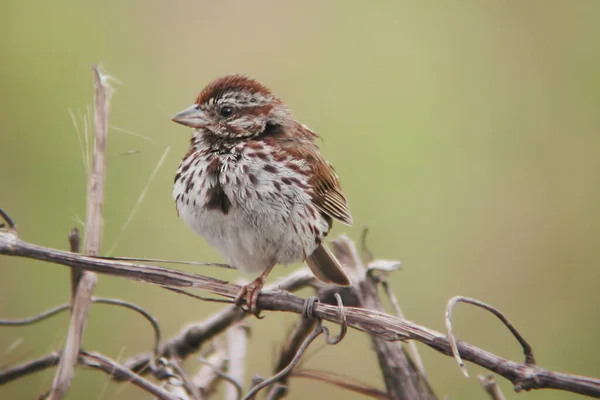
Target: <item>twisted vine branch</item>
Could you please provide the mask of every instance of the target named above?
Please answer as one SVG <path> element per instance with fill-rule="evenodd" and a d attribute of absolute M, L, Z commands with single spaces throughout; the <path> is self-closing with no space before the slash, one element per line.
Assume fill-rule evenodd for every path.
<path fill-rule="evenodd" d="M 13 225 L 9 224 L 9 230 L 0 231 L 0 254 L 34 259 L 72 267 L 79 267 L 99 273 L 165 286 L 201 290 L 230 299 L 234 298 L 239 290 L 239 286 L 220 280 L 197 274 L 188 273 L 161 267 L 95 258 L 35 245 L 19 239 Z M 557 389 L 600 398 L 600 380 L 594 378 L 551 371 L 534 364 L 511 361 L 462 341 L 456 341 L 456 348 L 461 358 L 502 376 L 514 384 L 516 390 Z M 447 356 L 452 356 L 452 346 L 446 335 L 408 320 L 398 318 L 382 312 L 356 307 L 345 307 L 345 317 L 349 327 L 389 340 L 416 340 Z M 288 292 L 279 290 L 268 290 L 261 293 L 258 300 L 259 309 L 270 311 L 290 312 L 300 314 L 303 310 L 304 300 Z M 314 307 L 313 314 L 317 318 L 337 323 L 341 322 L 337 306 L 317 302 Z M 354 246 L 347 238 L 343 237 L 339 239 L 340 245 Z"/>

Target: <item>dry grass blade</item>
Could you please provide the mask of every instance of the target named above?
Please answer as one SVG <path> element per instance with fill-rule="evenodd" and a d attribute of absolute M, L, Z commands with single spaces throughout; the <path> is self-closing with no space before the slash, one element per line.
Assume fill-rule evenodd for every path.
<path fill-rule="evenodd" d="M 106 254 L 111 254 L 116 248 L 125 231 L 134 217 L 137 210 L 144 200 L 151 183 L 162 165 L 164 161 L 170 150 L 170 147 L 167 147 L 160 158 L 150 176 L 144 188 L 140 194 L 136 203 L 132 209 L 127 219 L 122 226 L 118 234 L 111 247 Z"/>

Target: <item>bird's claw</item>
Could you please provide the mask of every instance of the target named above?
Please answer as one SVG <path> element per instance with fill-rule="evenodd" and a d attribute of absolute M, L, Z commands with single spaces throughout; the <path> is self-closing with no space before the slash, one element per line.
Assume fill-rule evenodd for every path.
<path fill-rule="evenodd" d="M 242 287 L 234 299 L 234 303 L 242 308 L 246 312 L 253 314 L 258 318 L 262 318 L 260 315 L 260 311 L 257 305 L 259 295 L 264 284 L 264 280 L 261 276 L 249 284 Z M 247 307 L 246 310 L 243 306 L 244 302 Z"/>

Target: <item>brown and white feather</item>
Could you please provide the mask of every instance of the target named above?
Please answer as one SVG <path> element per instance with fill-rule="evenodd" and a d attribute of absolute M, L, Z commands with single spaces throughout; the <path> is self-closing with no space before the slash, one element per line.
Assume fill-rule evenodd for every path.
<path fill-rule="evenodd" d="M 198 96 L 194 105 L 180 113 L 177 122 L 194 127 L 190 148 L 176 174 L 173 194 L 180 217 L 196 232 L 222 253 L 227 261 L 242 270 L 253 273 L 268 271 L 275 263 L 287 264 L 305 259 L 310 268 L 320 280 L 347 286 L 349 281 L 342 268 L 323 242 L 331 227 L 332 219 L 351 225 L 352 219 L 347 202 L 334 169 L 321 155 L 314 141 L 318 136 L 295 119 L 291 111 L 268 89 L 256 81 L 240 75 L 231 75 L 213 81 Z"/>

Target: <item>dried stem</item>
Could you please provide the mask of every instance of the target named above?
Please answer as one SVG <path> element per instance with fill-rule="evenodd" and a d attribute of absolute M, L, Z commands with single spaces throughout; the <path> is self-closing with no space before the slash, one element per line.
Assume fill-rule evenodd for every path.
<path fill-rule="evenodd" d="M 83 274 L 79 283 L 74 301 L 74 305 L 72 309 L 72 314 L 65 345 L 48 398 L 51 400 L 55 400 L 59 399 L 65 395 L 72 382 L 74 375 L 75 366 L 77 362 L 88 313 L 91 303 L 92 292 L 97 282 L 96 274 L 87 275 Z"/>
<path fill-rule="evenodd" d="M 384 290 L 389 298 L 395 313 L 399 318 L 403 319 L 405 318 L 393 291 L 390 286 L 387 280 L 381 280 L 381 285 Z M 410 341 L 408 345 L 411 351 L 412 358 L 419 372 L 423 377 L 427 376 L 424 366 L 424 364 L 417 347 L 415 341 Z"/>
<path fill-rule="evenodd" d="M 123 307 L 133 310 L 145 317 L 151 323 L 155 336 L 155 341 L 154 350 L 157 354 L 161 338 L 160 328 L 156 319 L 150 314 L 142 308 L 134 304 L 118 299 L 92 297 L 90 302 L 95 303 L 113 305 Z M 0 326 L 23 326 L 33 324 L 42 321 L 70 308 L 70 304 L 66 303 L 45 311 L 35 316 L 29 318 L 8 320 L 0 319 Z"/>
<path fill-rule="evenodd" d="M 481 384 L 484 389 L 490 396 L 491 400 L 506 400 L 496 381 L 493 375 L 494 374 L 490 374 L 486 376 L 482 375 L 479 375 L 478 378 Z"/>
<path fill-rule="evenodd" d="M 238 322 L 229 328 L 226 332 L 228 352 L 228 374 L 232 381 L 237 382 L 241 385 L 243 385 L 245 374 L 245 366 L 248 341 L 249 327 L 242 322 Z M 227 385 L 225 391 L 225 400 L 239 400 L 239 394 L 236 385 Z"/>
<path fill-rule="evenodd" d="M 88 255 L 96 255 L 99 251 L 102 233 L 102 211 L 104 200 L 104 190 L 106 179 L 106 149 L 108 129 L 109 103 L 112 91 L 107 82 L 108 77 L 102 74 L 98 66 L 93 65 L 92 69 L 94 74 L 95 92 L 95 137 L 92 169 L 88 181 L 87 212 L 84 253 Z M 71 270 L 72 306 L 72 316 L 64 351 L 59 364 L 48 398 L 52 400 L 58 400 L 64 396 L 71 384 L 78 355 L 83 337 L 83 333 L 91 302 L 92 293 L 97 281 L 96 274 L 76 267 Z M 71 252 L 79 247 L 78 231 L 70 237 Z"/>
<path fill-rule="evenodd" d="M 216 376 L 213 380 L 213 382 L 217 380 L 216 377 L 224 380 L 231 384 L 236 390 L 237 396 L 236 398 L 239 399 L 243 396 L 243 388 L 241 383 L 234 379 L 226 373 L 220 368 L 209 361 L 199 357 L 198 360 L 202 363 L 207 367 L 208 367 L 214 372 Z M 226 356 L 224 352 L 223 361 L 223 366 Z"/>
<path fill-rule="evenodd" d="M 0 371 L 0 385 L 2 385 L 25 376 L 57 365 L 60 359 L 60 353 L 54 352 L 36 359 L 28 361 L 19 365 Z"/>
<path fill-rule="evenodd" d="M 419 370 L 406 352 L 402 343 L 389 341 L 384 338 L 373 335 L 371 339 L 382 371 L 388 394 L 392 398 L 400 400 L 432 400 L 437 399 L 426 378 Z M 390 272 L 398 268 L 401 263 L 385 261 L 373 261 L 369 263 L 370 269 L 365 268 L 355 246 L 346 238 L 338 238 L 333 243 L 333 251 L 342 264 L 348 268 L 349 275 L 352 279 L 354 290 L 353 296 L 357 298 L 360 305 L 371 312 L 384 311 L 377 291 L 377 284 L 380 280 L 373 277 L 374 270 Z M 348 292 L 345 297 L 350 297 Z"/>
<path fill-rule="evenodd" d="M 109 358 L 98 353 L 92 352 L 81 351 L 79 359 L 80 364 L 87 367 L 101 370 L 113 377 L 130 383 L 152 394 L 158 398 L 164 400 L 181 400 L 177 397 L 172 395 L 163 389 L 143 378 L 135 374 L 128 369 L 122 366 Z"/>
<path fill-rule="evenodd" d="M 201 394 L 198 388 L 194 384 L 192 380 L 187 373 L 180 364 L 180 362 L 175 358 L 170 358 L 169 363 L 181 379 L 184 387 L 187 392 L 191 395 L 193 400 L 201 400 Z"/>
<path fill-rule="evenodd" d="M 533 354 L 532 348 L 529 344 L 516 329 L 513 325 L 500 311 L 493 307 L 477 300 L 460 296 L 455 296 L 448 302 L 445 321 L 448 332 L 448 338 L 450 342 L 453 355 L 459 366 L 466 377 L 469 376 L 457 348 L 455 336 L 453 330 L 452 317 L 452 313 L 456 305 L 460 302 L 471 304 L 489 311 L 502 321 L 517 340 L 522 347 L 525 357 L 525 364 L 535 364 L 535 358 Z"/>
<path fill-rule="evenodd" d="M 108 83 L 109 76 L 103 74 L 97 65 L 93 65 L 92 70 L 94 75 L 95 93 L 94 105 L 95 107 L 94 119 L 95 123 L 95 137 L 92 170 L 88 181 L 87 210 L 87 219 L 86 223 L 84 253 L 91 256 L 99 254 L 102 232 L 103 223 L 102 212 L 104 201 L 104 193 L 106 178 L 106 154 L 108 131 L 109 107 L 112 90 Z"/>
<path fill-rule="evenodd" d="M 278 382 L 290 374 L 293 369 L 300 360 L 301 357 L 309 346 L 320 334 L 324 333 L 323 326 L 319 323 L 308 337 L 304 341 L 293 358 L 287 366 L 276 374 L 269 378 L 259 383 L 250 390 L 242 400 L 247 400 L 251 399 L 261 390 L 273 384 Z"/>
<path fill-rule="evenodd" d="M 159 354 L 168 356 L 175 355 L 180 358 L 183 359 L 196 352 L 207 341 L 225 331 L 233 324 L 249 315 L 242 312 L 239 307 L 230 306 L 209 317 L 205 320 L 199 323 L 192 324 L 185 328 L 178 334 L 164 343 L 159 350 Z M 314 278 L 312 274 L 306 269 L 302 269 L 294 272 L 275 283 L 266 287 L 267 292 L 278 288 L 282 290 L 295 291 L 307 286 Z M 148 367 L 154 356 L 148 353 L 133 356 L 124 364 L 136 372 L 142 373 L 149 372 Z"/>
<path fill-rule="evenodd" d="M 200 357 L 197 359 L 203 364 L 199 369 L 195 376 L 192 379 L 194 386 L 198 388 L 201 394 L 200 398 L 203 400 L 207 400 L 208 398 L 214 391 L 218 382 L 224 374 L 222 371 L 225 366 L 227 354 L 226 355 L 225 347 L 221 340 L 215 339 L 217 340 L 213 340 L 213 348 L 207 359 Z M 241 397 L 243 388 L 239 387 L 238 397 Z"/>

